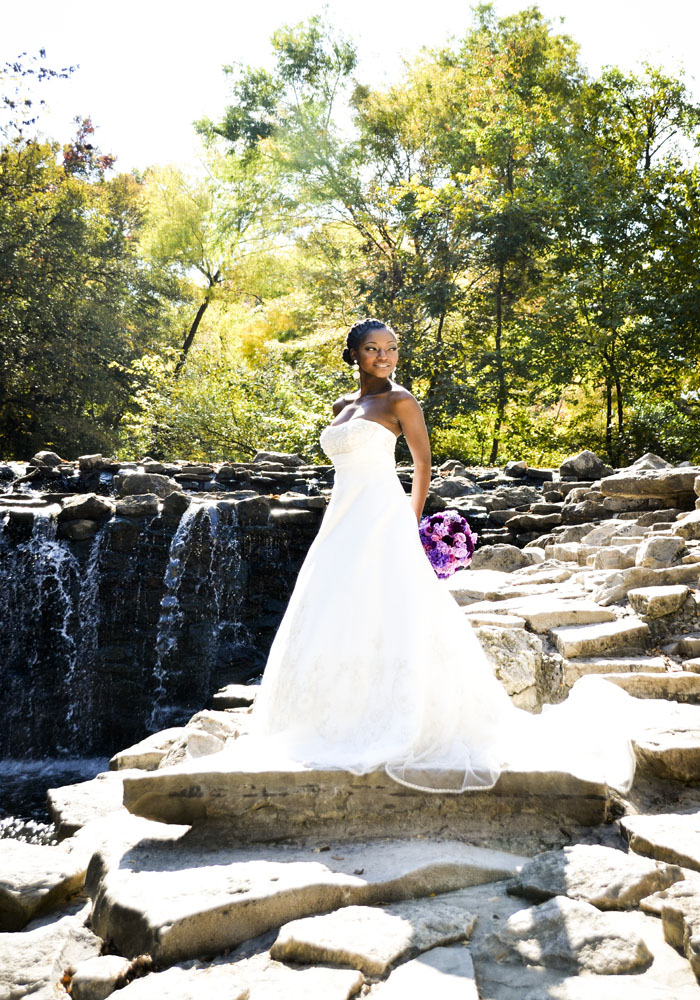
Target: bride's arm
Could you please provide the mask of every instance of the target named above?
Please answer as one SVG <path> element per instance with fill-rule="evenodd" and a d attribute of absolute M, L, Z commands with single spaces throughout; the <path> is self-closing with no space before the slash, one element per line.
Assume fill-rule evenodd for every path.
<path fill-rule="evenodd" d="M 411 496 L 411 506 L 419 522 L 420 520 L 431 477 L 431 455 L 430 444 L 421 407 L 411 395 L 407 394 L 406 398 L 402 399 L 395 404 L 395 412 L 412 456 L 414 468 Z"/>

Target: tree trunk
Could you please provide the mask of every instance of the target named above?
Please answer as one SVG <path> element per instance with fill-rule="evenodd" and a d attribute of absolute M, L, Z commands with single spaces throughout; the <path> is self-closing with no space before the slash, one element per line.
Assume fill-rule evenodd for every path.
<path fill-rule="evenodd" d="M 209 279 L 209 284 L 206 295 L 197 312 L 190 328 L 184 339 L 180 356 L 173 372 L 173 378 L 177 379 L 181 373 L 187 358 L 188 353 L 194 340 L 198 327 L 211 299 L 211 294 L 212 290 L 219 281 L 220 270 L 217 270 L 215 274 Z"/>
<path fill-rule="evenodd" d="M 496 323 L 495 346 L 496 370 L 498 384 L 496 417 L 494 425 L 492 444 L 489 459 L 489 465 L 495 465 L 497 460 L 500 442 L 500 434 L 504 418 L 507 399 L 507 390 L 503 360 L 502 345 L 504 274 L 504 265 L 500 263 L 498 281 L 496 289 Z"/>
<path fill-rule="evenodd" d="M 612 380 L 609 374 L 606 374 L 605 384 L 606 390 L 606 424 L 605 431 L 606 451 L 608 459 L 611 463 L 614 463 L 612 440 Z"/>

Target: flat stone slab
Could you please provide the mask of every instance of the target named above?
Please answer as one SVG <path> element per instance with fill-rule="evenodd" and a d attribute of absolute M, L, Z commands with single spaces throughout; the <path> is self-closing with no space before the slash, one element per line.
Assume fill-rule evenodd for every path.
<path fill-rule="evenodd" d="M 431 996 L 435 1000 L 479 1000 L 472 958 L 468 948 L 464 944 L 448 947 L 437 947 L 399 966 L 391 973 L 386 981 L 372 987 L 368 995 L 373 1000 L 425 1000 Z"/>
<path fill-rule="evenodd" d="M 506 599 L 495 604 L 486 602 L 471 605 L 468 610 L 470 615 L 483 611 L 490 612 L 496 608 L 523 618 L 535 632 L 544 632 L 559 626 L 580 625 L 614 621 L 616 616 L 610 609 L 601 607 L 591 600 L 581 599 L 565 599 L 536 595 L 528 597 L 514 597 Z"/>
<path fill-rule="evenodd" d="M 71 836 L 84 826 L 97 819 L 123 809 L 123 779 L 142 773 L 134 769 L 128 770 L 103 772 L 90 780 L 47 790 L 47 800 L 49 813 L 56 826 L 59 839 Z"/>
<path fill-rule="evenodd" d="M 294 969 L 271 959 L 268 952 L 239 961 L 217 961 L 211 964 L 186 967 L 177 966 L 134 981 L 117 993 L 121 1000 L 154 1000 L 349 1000 L 356 995 L 364 980 L 362 974 L 354 970 L 325 968 Z"/>
<path fill-rule="evenodd" d="M 653 706 L 649 714 L 649 719 L 633 737 L 633 741 L 638 764 L 642 770 L 658 777 L 691 784 L 700 782 L 700 706 L 660 701 L 646 701 L 645 705 Z"/>
<path fill-rule="evenodd" d="M 186 835 L 179 844 L 147 842 L 128 849 L 104 847 L 92 859 L 87 885 L 93 898 L 92 927 L 102 937 L 113 942 L 121 953 L 130 957 L 146 952 L 162 965 L 223 951 L 294 919 L 353 905 L 369 905 L 443 893 L 512 876 L 525 858 L 455 842 L 410 841 L 339 845 L 326 851 L 298 848 L 206 849 L 201 841 L 190 842 Z"/>
<path fill-rule="evenodd" d="M 676 864 L 700 872 L 700 810 L 669 814 L 625 816 L 620 821 L 620 826 L 632 850 L 639 854 L 672 864 Z"/>
<path fill-rule="evenodd" d="M 593 674 L 599 675 L 628 674 L 638 672 L 666 674 L 668 667 L 668 661 L 662 656 L 653 657 L 634 656 L 630 657 L 579 657 L 563 661 L 563 683 L 568 687 L 572 686 L 581 677 Z"/>
<path fill-rule="evenodd" d="M 465 615 L 474 628 L 494 626 L 500 628 L 524 628 L 526 623 L 524 618 L 518 617 L 507 613 L 501 614 L 495 610 L 492 612 L 472 612 L 472 607 L 467 607 L 465 611 Z M 497 608 L 497 605 L 489 605 L 490 607 Z"/>
<path fill-rule="evenodd" d="M 562 969 L 570 973 L 589 973 L 597 975 L 617 975 L 632 972 L 642 972 L 652 964 L 653 956 L 642 937 L 633 931 L 622 913 L 604 913 L 588 903 L 572 900 L 564 896 L 556 896 L 543 904 L 516 912 L 508 919 L 504 928 L 494 934 L 494 938 L 505 950 L 505 961 Z"/>
<path fill-rule="evenodd" d="M 291 765 L 285 770 L 238 771 L 228 752 L 155 772 L 132 772 L 124 781 L 124 803 L 133 814 L 164 822 L 198 824 L 221 820 L 239 842 L 269 841 L 314 836 L 365 839 L 369 837 L 404 837 L 419 834 L 463 837 L 484 836 L 484 826 L 491 821 L 506 824 L 513 834 L 570 822 L 594 826 L 610 817 L 610 790 L 604 782 L 588 781 L 562 771 L 502 772 L 495 788 L 484 792 L 426 794 L 398 784 L 381 770 L 359 775 L 337 769 L 320 770 Z M 458 776 L 445 773 L 445 787 L 458 787 Z"/>
<path fill-rule="evenodd" d="M 132 962 L 124 957 L 115 955 L 101 955 L 81 961 L 71 976 L 70 987 L 70 994 L 73 1000 L 104 1000 L 116 990 L 118 981 L 132 969 Z"/>
<path fill-rule="evenodd" d="M 109 763 L 110 770 L 116 771 L 128 769 L 155 770 L 159 765 L 166 754 L 185 733 L 185 727 L 172 727 L 150 735 L 137 743 L 115 754 L 111 759 Z"/>
<path fill-rule="evenodd" d="M 23 931 L 0 933 L 0 996 L 5 1000 L 18 1000 L 26 996 L 41 1000 L 57 999 L 65 995 L 58 984 L 66 968 L 100 954 L 102 941 L 84 925 L 90 908 L 82 904 L 55 921 L 45 917 L 33 923 Z"/>
<path fill-rule="evenodd" d="M 689 592 L 689 588 L 683 584 L 647 587 L 630 590 L 627 595 L 631 606 L 637 614 L 652 618 L 662 617 L 676 612 L 682 607 Z"/>
<path fill-rule="evenodd" d="M 640 900 L 683 879 L 681 867 L 651 860 L 603 846 L 578 844 L 537 855 L 525 864 L 508 890 L 511 894 L 537 901 L 545 901 L 555 896 L 564 896 L 589 903 L 602 910 L 622 910 L 636 908 Z"/>
<path fill-rule="evenodd" d="M 616 673 L 602 674 L 603 678 L 621 687 L 634 697 L 647 699 L 648 698 L 692 703 L 696 704 L 700 702 L 700 674 L 684 671 L 661 673 L 646 672 L 630 673 Z"/>
<path fill-rule="evenodd" d="M 217 709 L 226 709 L 242 707 L 249 707 L 253 704 L 260 686 L 259 684 L 252 685 L 234 684 L 230 684 L 218 690 L 212 697 L 212 708 Z"/>
<path fill-rule="evenodd" d="M 479 600 L 496 600 L 502 588 L 511 582 L 511 574 L 494 570 L 466 570 L 456 573 L 445 581 L 445 585 L 459 605 L 464 605 Z"/>
<path fill-rule="evenodd" d="M 649 638 L 649 626 L 635 618 L 628 618 L 618 620 L 587 625 L 557 627 L 550 630 L 550 635 L 558 651 L 566 658 L 587 657 L 625 650 L 643 650 Z"/>
<path fill-rule="evenodd" d="M 2 839 L 0 851 L 0 931 L 17 931 L 36 917 L 53 909 L 82 887 L 84 881 L 86 865 L 60 847 L 30 844 L 10 839 Z"/>
<path fill-rule="evenodd" d="M 386 905 L 381 907 L 351 906 L 330 913 L 292 921 L 282 927 L 269 953 L 277 960 L 302 964 L 334 964 L 353 967 L 371 976 L 384 976 L 391 965 L 438 946 L 452 944 L 468 938 L 476 919 L 460 901 L 459 892 L 446 895 Z"/>

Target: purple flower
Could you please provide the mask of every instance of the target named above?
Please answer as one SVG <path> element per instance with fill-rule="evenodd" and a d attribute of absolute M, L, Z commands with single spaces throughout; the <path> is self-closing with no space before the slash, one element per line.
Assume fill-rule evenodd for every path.
<path fill-rule="evenodd" d="M 466 519 L 456 510 L 448 510 L 422 519 L 419 526 L 419 536 L 428 557 L 438 577 L 443 578 L 449 577 L 458 569 L 469 565 L 478 540 L 476 533 L 472 532 Z"/>

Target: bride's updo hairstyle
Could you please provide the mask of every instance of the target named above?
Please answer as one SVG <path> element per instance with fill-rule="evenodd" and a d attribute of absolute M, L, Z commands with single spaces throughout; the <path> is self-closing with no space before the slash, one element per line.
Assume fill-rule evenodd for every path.
<path fill-rule="evenodd" d="M 374 330 L 385 329 L 391 333 L 395 333 L 388 325 L 374 318 L 366 318 L 353 324 L 348 333 L 346 341 L 346 347 L 343 352 L 342 358 L 348 365 L 353 366 L 355 363 L 351 355 L 351 350 L 357 350 L 367 334 Z"/>

